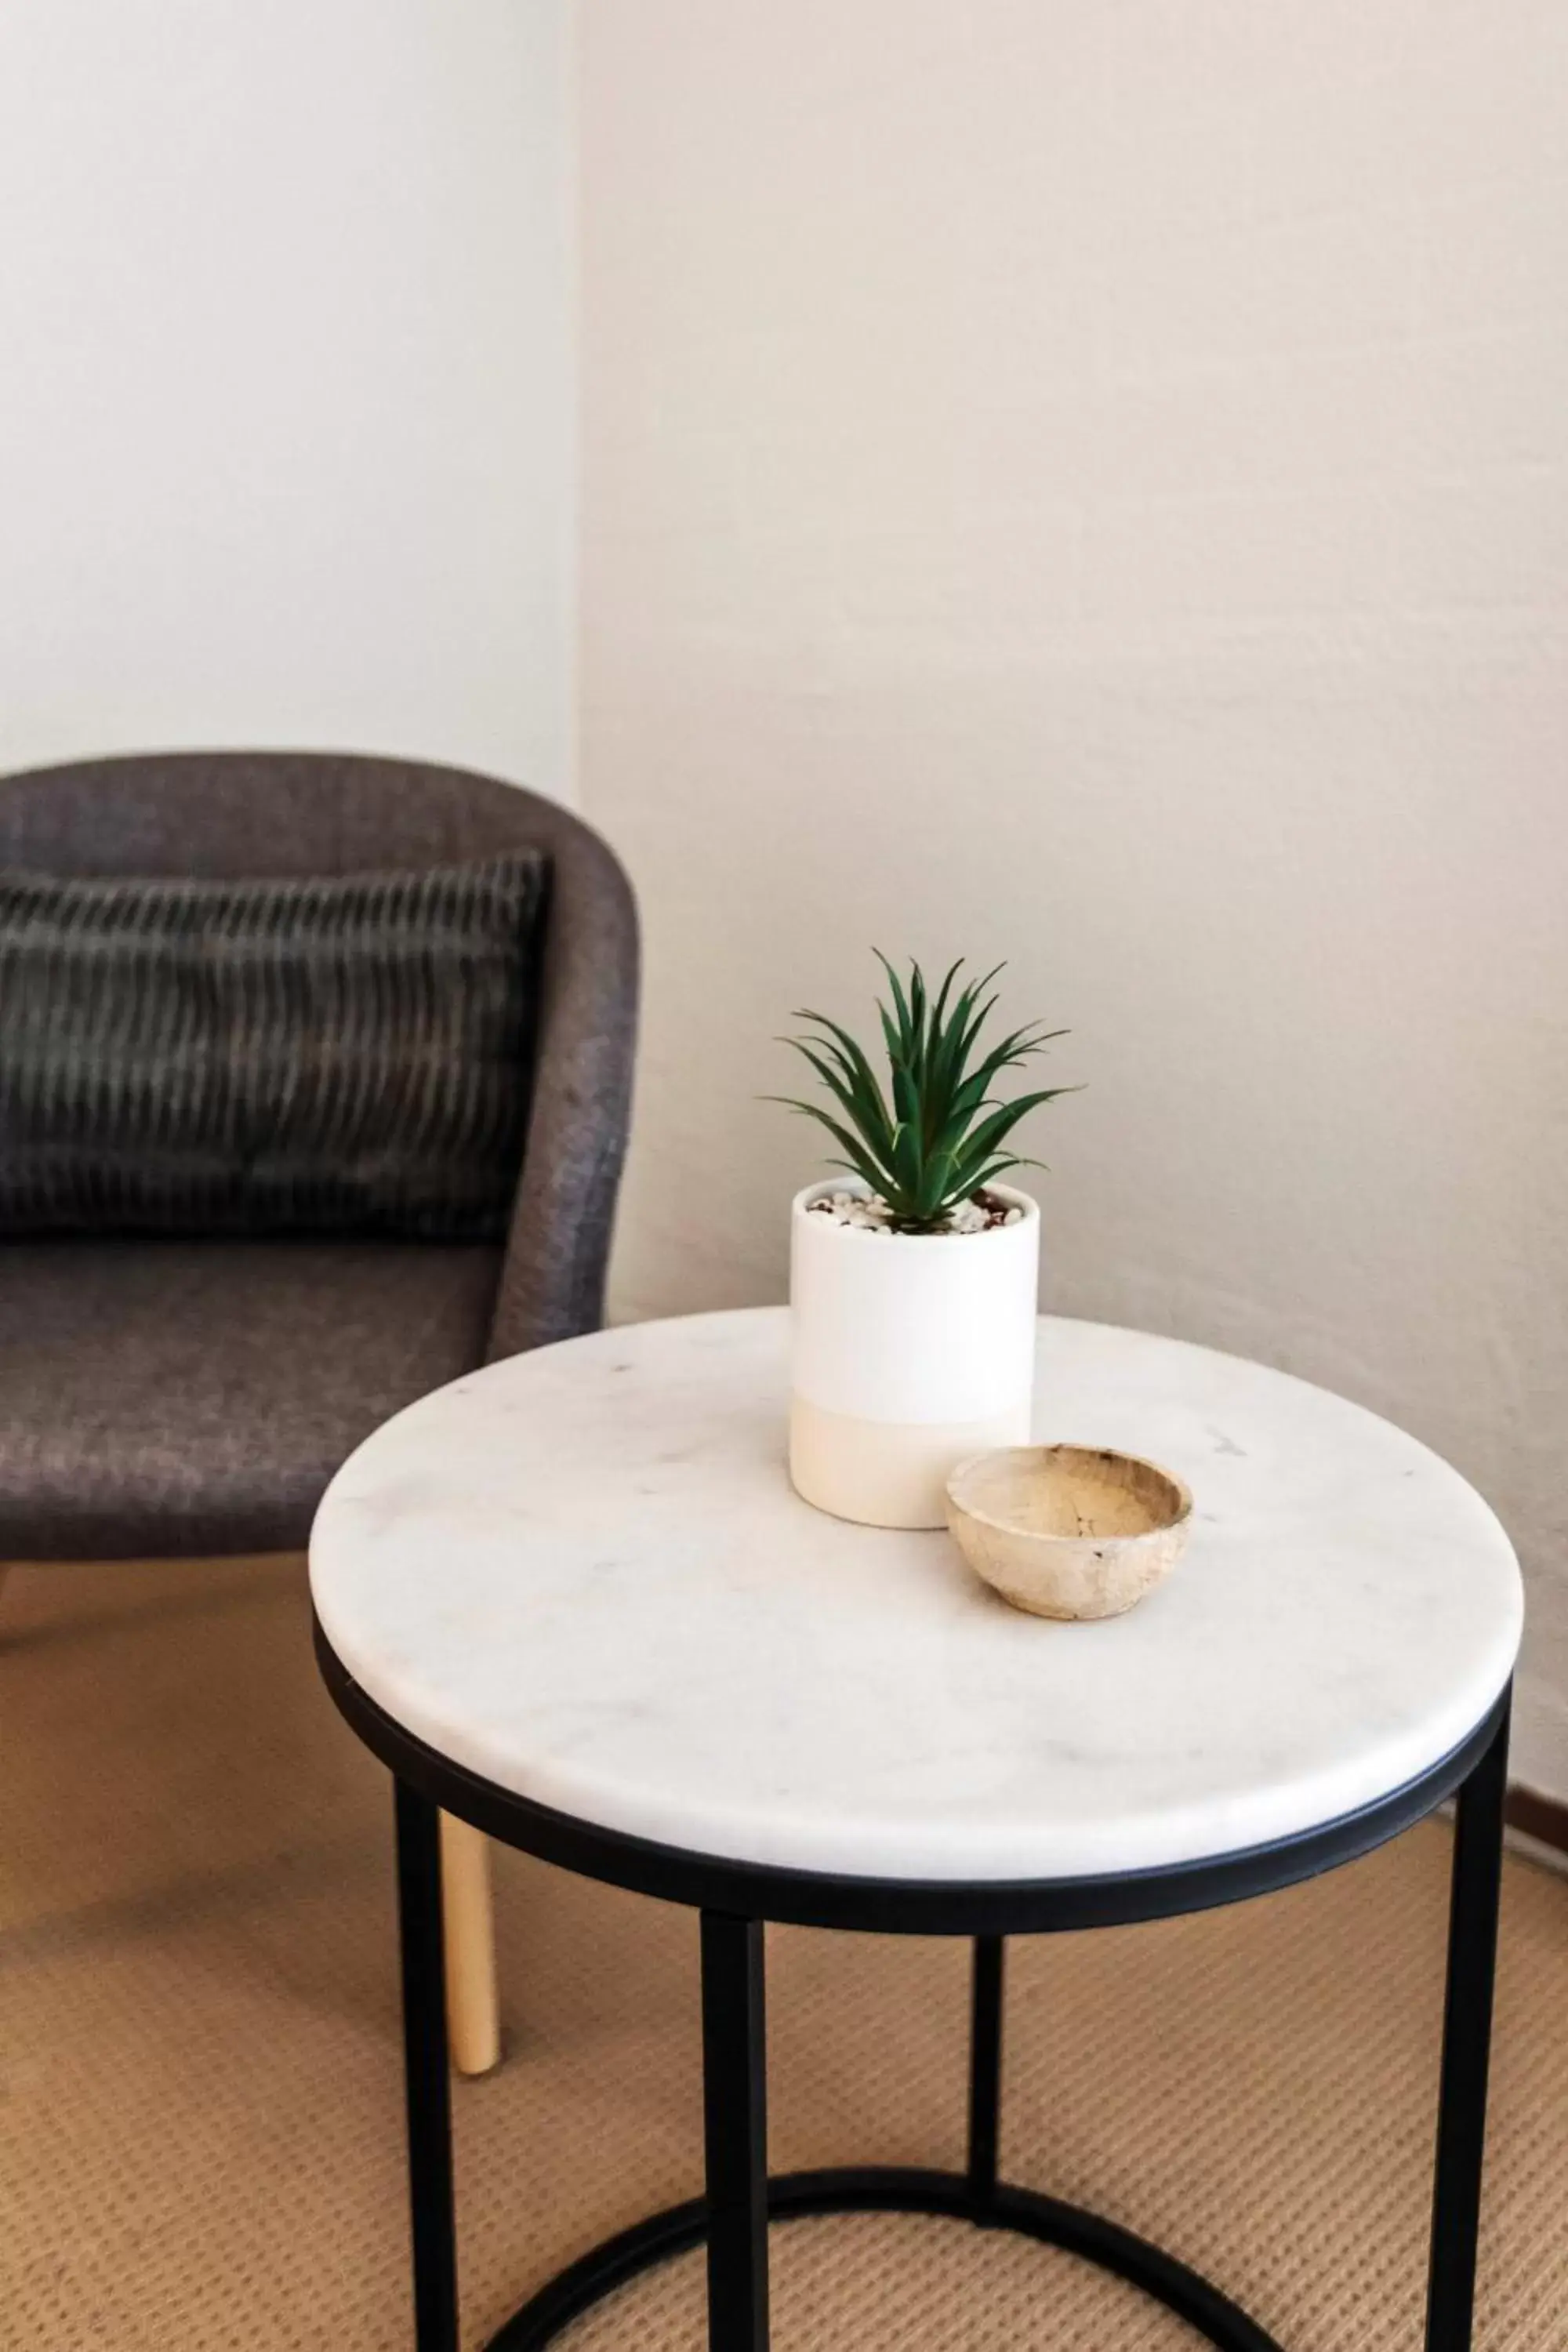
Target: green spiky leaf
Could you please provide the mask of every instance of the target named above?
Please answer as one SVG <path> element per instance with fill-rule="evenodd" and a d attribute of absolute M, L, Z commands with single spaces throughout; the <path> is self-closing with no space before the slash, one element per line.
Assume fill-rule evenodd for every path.
<path fill-rule="evenodd" d="M 887 1066 L 885 1086 L 862 1045 L 837 1022 L 809 1010 L 796 1013 L 807 1032 L 781 1040 L 801 1054 L 829 1097 L 828 1103 L 773 1097 L 821 1124 L 845 1156 L 831 1162 L 858 1176 L 887 1202 L 896 1226 L 906 1231 L 935 1231 L 963 1203 L 1013 1168 L 1039 1165 L 1005 1148 L 1017 1125 L 1031 1112 L 1073 1088 L 1037 1089 L 1003 1102 L 993 1090 L 1004 1072 L 1022 1066 L 1066 1032 L 1026 1024 L 978 1054 L 979 1039 L 997 999 L 984 994 L 1002 966 L 953 990 L 963 962 L 954 961 L 933 993 L 919 963 L 911 962 L 906 981 L 879 950 L 892 1002 L 877 1005 Z"/>

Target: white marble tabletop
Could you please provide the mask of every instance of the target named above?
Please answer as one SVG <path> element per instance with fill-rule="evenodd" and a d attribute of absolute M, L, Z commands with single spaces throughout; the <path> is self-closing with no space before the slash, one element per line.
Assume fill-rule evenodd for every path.
<path fill-rule="evenodd" d="M 1454 1470 L 1405 1433 L 1330 1393 L 1254 1364 L 1170 1339 L 1055 1318 L 1040 1325 L 1037 1434 L 1138 1452 L 1176 1470 L 1194 1491 L 1195 1526 L 1188 1554 L 1167 1582 L 1125 1618 L 1060 1623 L 1018 1614 L 974 1579 L 946 1534 L 875 1531 L 825 1517 L 794 1496 L 784 1467 L 787 1316 L 767 1308 L 623 1328 L 512 1360 L 460 1380 L 395 1417 L 352 1456 L 322 1501 L 310 1544 L 314 1602 L 331 1647 L 375 1702 L 421 1738 L 497 1784 L 590 1822 L 723 1857 L 855 1874 L 966 1880 L 1095 1874 L 1215 1856 L 1313 1827 L 1385 1795 L 1437 1761 L 1478 1724 L 1510 1674 L 1521 1624 L 1520 1577 L 1508 1539 L 1488 1507 Z"/>

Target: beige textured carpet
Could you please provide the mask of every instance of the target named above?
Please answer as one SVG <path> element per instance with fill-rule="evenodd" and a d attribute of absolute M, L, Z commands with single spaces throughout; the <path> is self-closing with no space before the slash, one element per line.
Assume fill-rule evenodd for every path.
<path fill-rule="evenodd" d="M 0 2345 L 22 2352 L 359 2352 L 408 2343 L 386 1787 L 316 1689 L 300 1568 L 267 1563 L 16 1571 L 0 1606 Z M 1099 2206 L 1206 2268 L 1296 2352 L 1416 2352 L 1448 1836 L 1428 1824 L 1376 1858 L 1289 1895 L 1186 1923 L 1013 1946 L 1004 2158 L 1012 2176 Z M 458 2095 L 466 2341 L 477 2344 L 531 2288 L 597 2236 L 699 2187 L 695 1937 L 692 1918 L 504 1856 L 500 1888 L 510 2063 Z M 1197 2341 L 1180 2323 L 1062 2255 L 943 2221 L 837 2218 L 774 2232 L 775 2345 L 786 2352 L 1172 2352 Z M 860 2160 L 956 2164 L 962 2157 L 965 1948 L 781 1931 L 769 1938 L 773 2155 L 779 2167 Z M 1509 1869 L 1479 2352 L 1560 2352 L 1568 2340 L 1568 1884 L 1517 1861 Z M 572 2352 L 697 2352 L 700 2264 L 693 2259 L 635 2287 L 574 2331 Z"/>

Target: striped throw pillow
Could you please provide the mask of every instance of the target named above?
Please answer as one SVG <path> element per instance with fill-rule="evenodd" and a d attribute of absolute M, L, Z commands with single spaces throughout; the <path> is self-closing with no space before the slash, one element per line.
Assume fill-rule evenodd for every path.
<path fill-rule="evenodd" d="M 118 1234 L 157 1235 L 393 1235 L 446 1240 L 497 1238 L 504 1230 L 525 1139 L 546 864 L 527 851 L 466 866 L 323 879 L 86 879 L 0 871 L 0 1234 Z"/>

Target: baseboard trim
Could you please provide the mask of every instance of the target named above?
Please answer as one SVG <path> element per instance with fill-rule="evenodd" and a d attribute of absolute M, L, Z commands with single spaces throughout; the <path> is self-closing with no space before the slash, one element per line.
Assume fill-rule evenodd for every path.
<path fill-rule="evenodd" d="M 1506 1819 L 1510 1826 L 1544 1846 L 1568 1857 L 1568 1804 L 1515 1783 L 1509 1788 L 1506 1803 Z"/>

